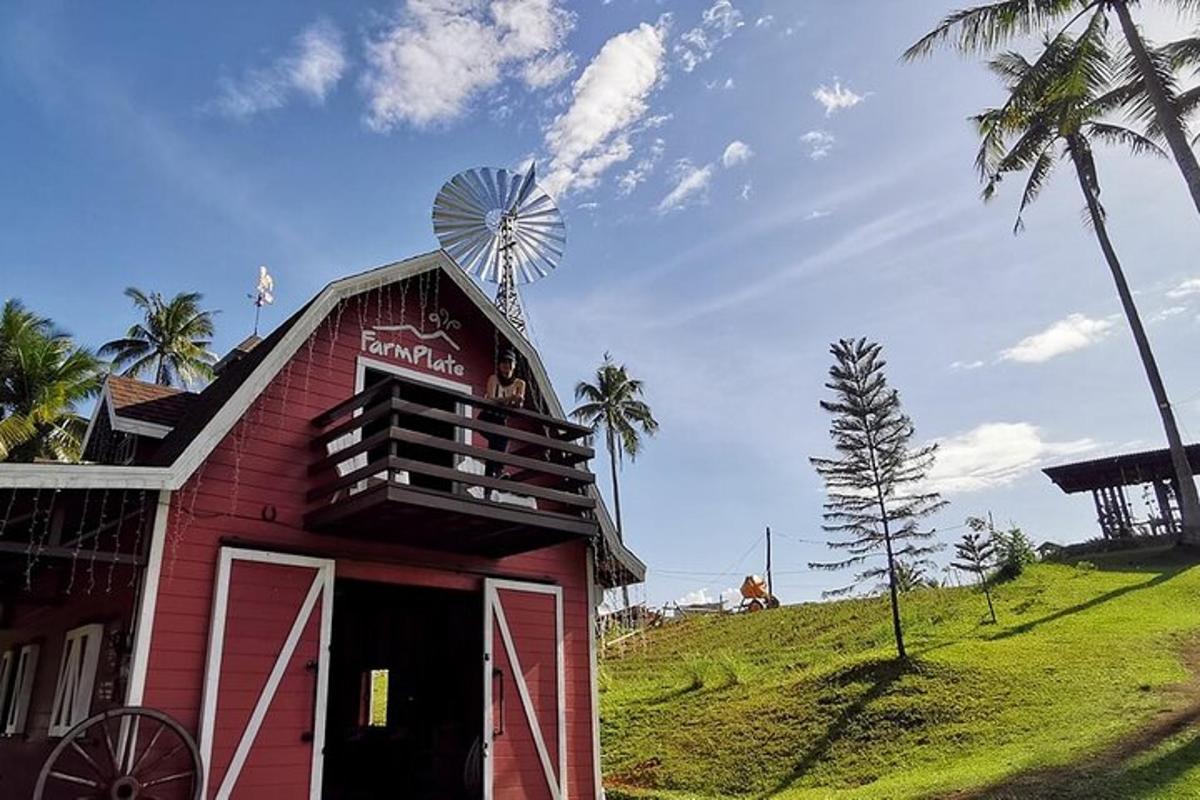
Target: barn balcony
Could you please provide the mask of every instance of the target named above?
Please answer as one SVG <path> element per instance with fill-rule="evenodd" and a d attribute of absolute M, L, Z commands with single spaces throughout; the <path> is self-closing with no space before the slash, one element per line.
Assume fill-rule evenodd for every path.
<path fill-rule="evenodd" d="M 585 443 L 590 429 L 539 412 L 508 408 L 475 396 L 397 377 L 386 378 L 312 420 L 318 432 L 312 443 L 315 459 L 308 470 L 316 486 L 308 493 L 307 530 L 341 536 L 369 538 L 436 550 L 501 557 L 598 534 L 593 493 L 594 476 L 585 465 L 595 452 Z M 507 452 L 488 449 L 488 435 L 508 438 Z M 505 421 L 496 422 L 496 411 L 504 415 Z"/>

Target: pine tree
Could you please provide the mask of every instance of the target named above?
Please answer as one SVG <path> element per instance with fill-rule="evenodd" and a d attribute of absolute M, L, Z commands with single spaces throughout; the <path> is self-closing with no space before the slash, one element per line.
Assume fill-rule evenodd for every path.
<path fill-rule="evenodd" d="M 835 562 L 809 564 L 813 568 L 832 570 L 859 568 L 851 585 L 826 594 L 845 594 L 867 581 L 886 577 L 891 604 L 893 628 L 899 658 L 906 659 L 899 608 L 898 562 L 917 563 L 925 560 L 939 547 L 931 542 L 933 531 L 920 528 L 919 522 L 946 505 L 938 494 L 925 488 L 925 477 L 935 458 L 936 444 L 910 448 L 915 427 L 902 409 L 897 391 L 887 385 L 880 344 L 863 339 L 842 339 L 830 347 L 835 360 L 827 385 L 836 399 L 819 403 L 832 417 L 830 432 L 838 456 L 809 459 L 825 483 L 827 492 L 823 529 L 841 538 L 827 543 L 831 548 L 845 552 L 847 557 Z M 886 564 L 867 564 L 869 558 L 885 556 Z"/>
<path fill-rule="evenodd" d="M 994 562 L 995 548 L 990 538 L 985 538 L 983 534 L 990 528 L 989 521 L 975 517 L 971 517 L 965 522 L 971 530 L 964 534 L 959 542 L 955 543 L 956 559 L 952 564 L 957 569 L 975 574 L 986 597 L 992 623 L 996 624 L 997 620 L 991 596 L 987 572 Z"/>

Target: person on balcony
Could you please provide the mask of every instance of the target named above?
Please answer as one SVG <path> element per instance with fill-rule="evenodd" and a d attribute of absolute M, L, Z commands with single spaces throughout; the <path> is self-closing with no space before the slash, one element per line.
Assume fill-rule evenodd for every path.
<path fill-rule="evenodd" d="M 496 372 L 487 381 L 485 394 L 486 398 L 508 407 L 521 408 L 525 403 L 526 382 L 522 379 L 515 376 L 517 359 L 515 352 L 510 349 L 503 352 L 497 364 Z M 496 425 L 507 425 L 507 415 L 504 411 L 488 407 L 480 413 L 480 420 Z M 499 452 L 507 452 L 509 437 L 496 433 L 487 433 L 489 448 Z M 505 468 L 504 464 L 494 461 L 488 461 L 485 471 L 486 476 L 494 478 L 502 477 Z"/>

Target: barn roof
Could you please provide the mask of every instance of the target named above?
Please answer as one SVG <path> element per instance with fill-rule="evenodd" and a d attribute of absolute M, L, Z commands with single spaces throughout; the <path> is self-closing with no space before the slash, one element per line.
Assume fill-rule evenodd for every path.
<path fill-rule="evenodd" d="M 1046 468 L 1042 471 L 1067 494 L 1106 488 L 1143 484 L 1155 481 L 1173 479 L 1174 471 L 1168 448 L 1109 456 Z M 1200 444 L 1193 444 L 1185 447 L 1193 472 L 1200 472 Z"/>
<path fill-rule="evenodd" d="M 462 271 L 444 251 L 438 250 L 333 281 L 242 357 L 227 364 L 213 382 L 187 402 L 187 413 L 166 435 L 149 465 L 0 464 L 0 487 L 29 488 L 77 488 L 180 489 L 326 317 L 343 300 L 431 270 L 440 269 L 490 321 L 527 362 L 552 414 L 565 419 L 565 411 L 558 399 L 541 358 L 528 340 L 518 332 L 474 281 Z M 644 579 L 645 565 L 622 543 L 595 487 L 605 549 L 636 582 Z"/>
<path fill-rule="evenodd" d="M 106 381 L 111 411 L 115 416 L 170 427 L 174 427 L 185 414 L 196 395 L 188 391 L 121 376 L 109 376 Z"/>

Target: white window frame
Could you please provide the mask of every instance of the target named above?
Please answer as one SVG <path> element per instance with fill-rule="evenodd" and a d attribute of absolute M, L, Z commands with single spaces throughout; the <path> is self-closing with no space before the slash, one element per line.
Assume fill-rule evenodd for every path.
<path fill-rule="evenodd" d="M 0 655 L 0 729 L 2 729 L 5 718 L 5 711 L 9 697 L 10 686 L 13 675 L 13 671 L 16 654 L 16 650 L 10 649 Z"/>
<path fill-rule="evenodd" d="M 36 675 L 40 644 L 32 643 L 22 646 L 16 659 L 15 676 L 12 689 L 12 700 L 5 712 L 3 733 L 7 736 L 15 736 L 24 734 Z"/>
<path fill-rule="evenodd" d="M 93 691 L 106 627 L 99 622 L 74 628 L 65 634 L 48 733 L 49 737 L 61 737 L 89 716 L 93 697 Z"/>

